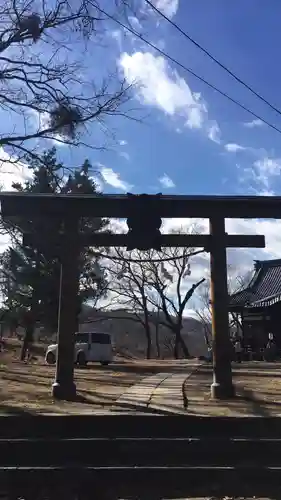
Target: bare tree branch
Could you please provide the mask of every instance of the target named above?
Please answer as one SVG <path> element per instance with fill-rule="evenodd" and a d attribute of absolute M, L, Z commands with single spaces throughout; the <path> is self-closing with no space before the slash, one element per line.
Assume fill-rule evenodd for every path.
<path fill-rule="evenodd" d="M 188 283 L 188 279 L 191 272 L 189 260 L 195 255 L 205 250 L 194 251 L 190 248 L 176 248 L 164 249 L 160 252 L 153 250 L 143 252 L 137 251 L 129 252 L 125 250 L 116 248 L 106 256 L 106 262 L 111 258 L 111 262 L 108 266 L 108 271 L 110 287 L 110 291 L 115 297 L 120 306 L 128 305 L 131 311 L 137 314 L 142 310 L 142 322 L 149 340 L 151 336 L 150 325 L 151 310 L 157 308 L 163 313 L 159 322 L 169 328 L 176 339 L 175 346 L 175 355 L 179 356 L 179 345 L 183 349 L 185 356 L 189 355 L 187 347 L 181 335 L 185 307 L 195 291 L 205 280 L 204 278 L 198 281 L 193 285 L 188 287 L 187 291 L 183 291 Z"/>
<path fill-rule="evenodd" d="M 136 119 L 127 106 L 130 98 L 130 85 L 119 79 L 117 73 L 105 75 L 104 80 L 98 84 L 93 80 L 89 71 L 83 64 L 83 59 L 77 50 L 77 58 L 74 57 L 73 44 L 80 43 L 84 40 L 93 49 L 92 45 L 105 30 L 104 16 L 100 13 L 98 0 L 55 0 L 51 4 L 44 0 L 5 0 L 0 4 L 0 111 L 9 118 L 4 132 L 0 133 L 0 145 L 11 158 L 18 159 L 21 153 L 40 156 L 39 140 L 55 140 L 73 146 L 81 144 L 92 146 L 91 139 L 88 144 L 81 139 L 87 131 L 86 125 L 91 122 L 101 126 L 105 120 L 113 116 L 128 117 Z M 122 11 L 125 16 L 129 8 L 126 1 L 120 0 L 116 6 L 117 14 Z M 103 144 L 95 144 L 94 147 L 103 148 Z"/>

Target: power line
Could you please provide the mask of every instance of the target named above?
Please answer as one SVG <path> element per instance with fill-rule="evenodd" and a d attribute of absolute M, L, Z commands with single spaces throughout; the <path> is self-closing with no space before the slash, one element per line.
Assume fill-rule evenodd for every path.
<path fill-rule="evenodd" d="M 131 28 L 124 24 L 113 16 L 105 11 L 99 7 L 95 6 L 97 10 L 118 24 L 122 27 L 127 31 L 131 33 L 166 58 L 193 76 L 200 81 L 205 84 L 210 88 L 214 90 L 227 99 L 231 102 L 235 104 L 242 109 L 271 128 L 281 134 L 281 129 L 272 124 L 250 109 L 245 106 L 235 99 L 233 98 L 223 91 L 219 89 L 214 85 L 209 82 L 189 68 L 184 65 L 168 54 L 159 48 L 140 34 Z"/>
<path fill-rule="evenodd" d="M 205 54 L 220 67 L 224 70 L 233 78 L 242 85 L 254 95 L 270 107 L 274 111 L 281 115 L 281 110 L 276 107 L 272 104 L 243 80 L 230 70 L 227 66 L 222 63 L 206 49 L 192 38 L 190 35 L 174 22 L 170 19 L 154 5 L 152 3 L 150 0 L 145 0 L 148 5 L 163 18 L 194 45 Z"/>

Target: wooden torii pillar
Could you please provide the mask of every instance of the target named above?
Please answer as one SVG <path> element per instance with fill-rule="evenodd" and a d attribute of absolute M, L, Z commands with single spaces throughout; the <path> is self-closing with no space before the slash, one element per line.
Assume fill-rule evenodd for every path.
<path fill-rule="evenodd" d="M 71 400 L 75 399 L 76 393 L 76 386 L 74 380 L 74 346 L 75 340 L 74 335 L 77 330 L 77 298 L 79 290 L 79 281 L 78 262 L 81 249 L 78 239 L 78 219 L 72 218 L 65 218 L 64 224 L 65 234 L 60 244 L 57 248 L 61 269 L 59 297 L 59 316 L 57 338 L 58 347 L 57 354 L 55 380 L 52 386 L 52 394 L 54 398 L 61 400 Z M 37 240 L 37 248 L 40 248 L 40 242 Z"/>
<path fill-rule="evenodd" d="M 257 196 L 249 203 L 249 197 L 241 197 L 242 201 L 235 197 L 183 197 L 127 196 L 77 196 L 43 195 L 42 207 L 39 206 L 40 195 L 25 195 L 21 193 L 0 193 L 3 216 L 7 218 L 14 215 L 31 216 L 41 211 L 42 216 L 57 217 L 65 221 L 65 230 L 63 234 L 58 234 L 52 244 L 63 250 L 61 256 L 63 269 L 62 278 L 62 300 L 56 378 L 53 388 L 53 395 L 59 399 L 72 399 L 76 392 L 73 376 L 73 363 L 74 335 L 76 328 L 76 322 L 78 283 L 78 260 L 81 246 L 109 247 L 132 246 L 134 239 L 131 234 L 115 234 L 97 233 L 92 235 L 79 233 L 78 225 L 79 217 L 130 217 L 130 229 L 134 228 L 133 218 L 139 213 L 135 226 L 136 248 L 146 249 L 157 246 L 166 247 L 202 247 L 210 251 L 212 319 L 214 378 L 211 390 L 212 398 L 223 399 L 231 398 L 235 393 L 232 381 L 230 344 L 228 322 L 228 304 L 226 247 L 264 248 L 265 244 L 264 236 L 252 235 L 229 235 L 225 233 L 225 217 L 255 217 L 270 216 L 280 210 L 281 198 L 274 204 L 274 198 L 266 199 L 262 204 Z M 210 218 L 210 235 L 159 234 L 159 221 L 159 217 L 195 217 Z M 51 235 L 33 234 L 25 234 L 23 243 L 40 248 L 44 239 Z M 147 218 L 143 217 L 140 208 L 146 208 Z M 145 220 L 149 220 L 149 231 L 146 231 Z M 29 196 L 31 200 L 30 205 L 24 203 Z M 151 233 L 155 235 L 150 241 Z"/>
<path fill-rule="evenodd" d="M 227 241 L 227 237 L 225 231 L 225 218 L 216 216 L 210 219 L 209 224 L 211 240 L 210 249 L 211 304 L 212 318 L 213 371 L 213 382 L 211 386 L 211 396 L 215 399 L 227 399 L 235 396 L 235 390 L 232 381 L 231 359 L 232 359 L 229 328 L 228 294 L 227 271 L 227 259 L 226 255 Z M 243 242 L 243 236 L 241 236 L 241 245 Z"/>

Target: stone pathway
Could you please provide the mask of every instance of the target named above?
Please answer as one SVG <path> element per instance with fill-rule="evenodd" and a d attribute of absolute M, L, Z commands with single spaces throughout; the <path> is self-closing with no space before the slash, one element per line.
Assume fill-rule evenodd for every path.
<path fill-rule="evenodd" d="M 183 386 L 186 380 L 191 373 L 186 372 L 184 373 L 179 373 L 170 375 L 166 378 L 156 387 L 151 396 L 149 406 L 155 410 L 167 411 L 171 412 L 180 413 L 185 413 L 185 404 L 184 397 Z"/>
<path fill-rule="evenodd" d="M 170 373 L 162 372 L 155 375 L 143 378 L 139 383 L 133 385 L 124 392 L 116 401 L 113 411 L 120 407 L 133 411 L 145 411 L 149 413 L 166 414 L 181 414 L 185 413 L 185 400 L 183 387 L 186 380 L 200 365 L 200 363 L 186 363 L 182 368 L 180 372 L 174 373 Z"/>

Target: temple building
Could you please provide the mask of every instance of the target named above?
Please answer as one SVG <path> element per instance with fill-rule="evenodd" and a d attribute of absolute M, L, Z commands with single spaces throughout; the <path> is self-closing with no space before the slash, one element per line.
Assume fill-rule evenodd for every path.
<path fill-rule="evenodd" d="M 237 325 L 240 325 L 242 333 L 244 345 L 250 347 L 256 352 L 264 348 L 268 341 L 269 337 L 273 337 L 277 345 L 279 352 L 281 352 L 281 259 L 274 260 L 255 261 L 255 265 L 254 274 L 248 286 L 230 296 L 229 307 L 230 314 L 237 320 Z"/>

